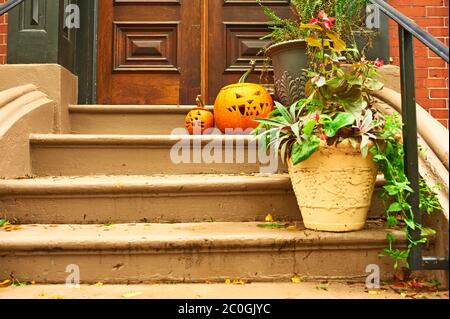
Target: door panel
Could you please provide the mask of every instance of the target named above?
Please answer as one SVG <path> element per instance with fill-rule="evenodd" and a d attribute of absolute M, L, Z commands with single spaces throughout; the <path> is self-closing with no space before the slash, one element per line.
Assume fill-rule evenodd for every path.
<path fill-rule="evenodd" d="M 208 53 L 209 57 L 208 72 L 208 90 L 209 95 L 208 102 L 213 103 L 216 96 L 221 88 L 228 84 L 235 83 L 248 68 L 251 60 L 257 60 L 257 71 L 266 70 L 268 77 L 265 81 L 261 82 L 272 83 L 272 70 L 270 66 L 264 66 L 264 58 L 260 51 L 269 43 L 258 39 L 270 32 L 267 24 L 268 18 L 264 15 L 263 10 L 258 6 L 254 0 L 209 0 L 209 44 Z M 262 1 L 265 5 L 269 6 L 281 16 L 288 17 L 290 13 L 289 4 L 289 0 L 271 0 L 269 1 Z M 250 77 L 250 81 L 260 83 L 261 72 L 256 72 Z"/>
<path fill-rule="evenodd" d="M 208 103 L 213 103 L 217 94 L 223 86 L 236 82 L 242 74 L 248 69 L 250 60 L 257 59 L 257 71 L 267 70 L 266 82 L 271 83 L 271 68 L 265 67 L 261 49 L 269 42 L 258 40 L 270 31 L 267 25 L 267 18 L 255 0 L 135 0 L 102 0 L 99 4 L 98 79 L 98 103 L 105 104 L 193 104 L 197 95 L 202 93 Z M 265 0 L 264 4 L 270 6 L 282 16 L 289 16 L 289 0 Z M 256 72 L 249 80 L 259 82 L 261 72 Z"/>
<path fill-rule="evenodd" d="M 98 52 L 98 104 L 192 104 L 196 95 L 200 93 L 200 13 L 200 0 L 101 0 L 99 4 L 99 29 Z"/>
<path fill-rule="evenodd" d="M 8 18 L 9 22 L 8 31 L 8 52 L 7 56 L 9 64 L 30 63 L 59 63 L 59 47 L 58 47 L 62 23 L 60 22 L 61 16 L 62 0 L 54 1 L 34 0 L 32 1 L 26 1 L 14 8 L 9 14 Z"/>

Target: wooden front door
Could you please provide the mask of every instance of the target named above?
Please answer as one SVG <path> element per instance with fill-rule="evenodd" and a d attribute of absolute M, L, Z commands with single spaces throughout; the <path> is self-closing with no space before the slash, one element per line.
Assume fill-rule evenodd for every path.
<path fill-rule="evenodd" d="M 244 72 L 248 69 L 251 60 L 257 60 L 257 72 L 249 78 L 250 82 L 266 84 L 272 82 L 272 69 L 264 64 L 264 58 L 261 51 L 269 42 L 258 40 L 270 32 L 267 23 L 268 19 L 255 0 L 207 0 L 209 4 L 208 16 L 208 69 L 206 85 L 209 98 L 209 103 L 213 103 L 215 98 L 222 87 L 229 84 L 237 82 Z M 263 0 L 262 3 L 275 10 L 281 16 L 288 17 L 290 11 L 289 0 Z"/>
<path fill-rule="evenodd" d="M 264 15 L 254 0 L 100 0 L 99 5 L 99 19 L 97 100 L 98 104 L 194 104 L 196 95 L 202 94 L 208 103 L 212 103 L 222 86 L 235 82 L 247 68 L 251 59 L 257 59 L 259 71 L 263 68 L 263 58 L 258 54 L 265 44 L 259 38 L 270 31 L 265 23 L 268 19 Z M 265 2 L 281 14 L 287 15 L 289 11 L 289 0 L 270 0 Z M 253 75 L 252 80 L 259 81 L 258 75 Z"/>

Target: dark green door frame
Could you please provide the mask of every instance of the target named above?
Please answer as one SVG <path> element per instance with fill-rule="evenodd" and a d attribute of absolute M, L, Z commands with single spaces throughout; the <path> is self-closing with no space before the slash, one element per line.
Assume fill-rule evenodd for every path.
<path fill-rule="evenodd" d="M 60 64 L 75 74 L 79 77 L 79 102 L 88 104 L 95 103 L 96 58 L 97 34 L 97 0 L 27 0 L 11 11 L 8 18 L 8 48 L 7 59 L 9 64 L 52 63 Z M 80 28 L 67 28 L 66 19 L 68 15 L 65 11 L 69 4 L 79 5 L 80 13 Z"/>
<path fill-rule="evenodd" d="M 78 39 L 76 48 L 75 73 L 79 78 L 79 104 L 96 104 L 96 89 L 97 67 L 97 28 L 98 6 L 98 0 L 78 0 L 81 13 L 81 27 L 79 31 Z"/>

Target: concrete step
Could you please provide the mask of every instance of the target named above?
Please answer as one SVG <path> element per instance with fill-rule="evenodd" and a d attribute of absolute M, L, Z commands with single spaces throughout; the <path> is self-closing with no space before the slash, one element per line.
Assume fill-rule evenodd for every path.
<path fill-rule="evenodd" d="M 130 284 L 150 282 L 159 283 L 186 283 L 225 282 L 227 278 L 256 282 L 289 280 L 296 274 L 305 280 L 341 280 L 365 282 L 367 265 L 379 265 L 382 280 L 389 280 L 392 276 L 392 263 L 389 257 L 379 257 L 380 251 L 387 246 L 386 236 L 388 231 L 377 223 L 369 223 L 366 230 L 350 233 L 327 233 L 304 230 L 300 224 L 297 229 L 266 229 L 258 227 L 258 223 L 198 223 L 194 224 L 124 224 L 108 226 L 99 225 L 24 225 L 21 229 L 10 232 L 0 232 L 0 278 L 9 278 L 12 274 L 17 280 L 41 283 L 65 283 L 70 274 L 75 275 L 79 272 L 80 284 L 90 284 L 100 282 L 114 284 Z M 405 237 L 402 231 L 391 231 L 398 238 L 397 245 L 405 245 Z"/>
<path fill-rule="evenodd" d="M 160 106 L 156 105 L 74 105 L 69 107 L 71 129 L 74 134 L 116 134 L 125 135 L 129 134 L 144 135 L 157 134 L 155 135 L 170 134 L 174 128 L 183 128 L 186 115 L 194 107 L 186 105 L 181 106 L 169 105 Z"/>
<path fill-rule="evenodd" d="M 202 136 L 160 135 L 43 135 L 34 135 L 30 136 L 32 164 L 33 173 L 39 176 L 61 176 L 104 175 L 140 175 L 163 174 L 195 174 L 250 173 L 264 173 L 268 171 L 261 171 L 261 167 L 266 168 L 270 165 L 269 158 L 258 161 L 257 147 L 252 136 L 240 135 L 235 136 L 215 135 Z M 217 151 L 218 158 L 213 164 L 214 159 L 208 156 L 212 152 L 200 151 L 213 143 L 223 151 Z M 182 159 L 181 146 L 173 153 L 177 156 L 171 157 L 171 150 L 181 142 L 187 146 L 184 153 L 187 157 L 183 164 Z M 286 171 L 286 166 L 280 162 L 274 164 L 275 170 Z M 194 153 L 193 146 L 197 147 Z"/>
<path fill-rule="evenodd" d="M 12 220 L 17 220 L 21 223 L 47 223 L 56 224 L 73 223 L 77 224 L 94 223 L 105 224 L 111 222 L 119 223 L 138 222 L 159 222 L 240 221 L 252 221 L 263 220 L 270 212 L 275 218 L 288 221 L 300 219 L 300 214 L 288 175 L 281 174 L 277 175 L 252 175 L 246 176 L 232 175 L 132 176 L 97 176 L 44 178 L 13 180 L 0 180 L 0 216 Z"/>
<path fill-rule="evenodd" d="M 301 221 L 301 216 L 288 174 L 275 175 L 181 175 L 159 176 L 97 176 L 41 178 L 14 180 L 0 180 L 0 217 L 26 224 L 33 223 L 63 224 L 67 223 L 82 224 L 96 224 L 142 222 L 169 223 L 180 222 L 234 222 L 263 221 L 269 212 L 276 220 L 289 221 Z M 368 217 L 374 219 L 384 216 L 384 208 L 378 197 L 374 194 Z M 382 184 L 381 178 L 377 183 L 377 190 Z"/>
<path fill-rule="evenodd" d="M 8 288 L 0 289 L 0 299 L 125 299 L 178 299 L 182 300 L 209 299 L 283 299 L 406 299 L 415 298 L 438 299 L 448 299 L 448 292 L 437 293 L 429 292 L 424 292 L 419 295 L 412 293 L 401 294 L 392 289 L 391 285 L 383 285 L 379 290 L 370 290 L 366 288 L 365 284 L 357 283 L 330 282 L 325 284 L 321 282 L 302 282 L 298 284 L 283 282 L 276 283 L 247 283 L 243 285 L 202 283 L 198 284 L 156 284 L 126 285 L 111 285 L 99 283 L 95 285 L 82 285 L 76 288 L 64 285 L 31 285 L 19 288 Z M 180 302 L 180 306 L 185 306 L 186 302 Z M 209 317 L 214 318 L 214 313 Z"/>

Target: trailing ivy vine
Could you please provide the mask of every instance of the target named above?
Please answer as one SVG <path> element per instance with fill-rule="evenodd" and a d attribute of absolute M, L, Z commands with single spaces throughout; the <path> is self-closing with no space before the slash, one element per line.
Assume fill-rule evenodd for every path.
<path fill-rule="evenodd" d="M 406 249 L 402 249 L 394 248 L 396 239 L 393 233 L 389 233 L 387 237 L 389 243 L 389 247 L 385 249 L 381 255 L 391 257 L 394 261 L 396 269 L 401 262 L 409 268 L 408 257 L 412 248 L 416 245 L 427 243 L 429 235 L 435 235 L 435 231 L 415 222 L 413 211 L 411 206 L 407 201 L 414 192 L 405 173 L 404 158 L 405 153 L 401 136 L 402 128 L 402 123 L 397 113 L 386 117 L 383 133 L 383 143 L 377 143 L 371 150 L 374 160 L 379 166 L 384 175 L 386 182 L 382 195 L 386 204 L 387 223 L 385 224 L 390 228 L 396 228 L 401 227 L 407 238 L 407 245 Z M 430 214 L 441 208 L 435 192 L 421 178 L 420 183 L 420 193 L 419 195 L 420 201 L 419 209 Z M 409 231 L 418 229 L 421 233 L 420 240 L 414 240 Z"/>

